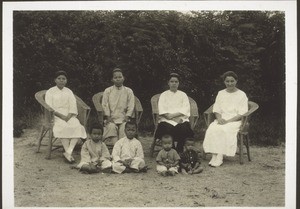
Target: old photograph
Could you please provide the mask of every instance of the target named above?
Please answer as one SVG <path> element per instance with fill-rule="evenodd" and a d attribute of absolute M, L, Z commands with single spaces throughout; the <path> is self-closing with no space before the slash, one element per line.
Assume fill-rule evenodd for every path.
<path fill-rule="evenodd" d="M 288 46 L 296 36 L 289 30 L 294 20 L 290 11 L 294 11 L 292 2 L 283 6 L 281 0 L 269 8 L 264 5 L 256 9 L 246 2 L 249 8 L 236 6 L 220 8 L 207 3 L 190 4 L 179 2 L 177 9 L 166 2 L 153 2 L 153 6 L 133 6 L 129 9 L 112 2 L 113 6 L 95 1 L 85 8 L 83 2 L 68 2 L 60 7 L 47 4 L 42 4 L 30 9 L 30 5 L 6 5 L 7 37 L 11 41 L 7 48 L 7 70 L 10 93 L 11 124 L 4 134 L 11 132 L 4 140 L 8 140 L 6 157 L 9 176 L 8 195 L 13 194 L 6 203 L 15 207 L 208 207 L 269 207 L 294 208 L 295 193 L 295 169 L 291 163 L 295 163 L 296 145 L 294 117 L 288 109 L 295 111 L 296 100 L 290 100 L 296 93 L 296 88 L 289 86 L 296 80 L 295 49 Z M 203 10 L 202 5 L 209 5 Z M 96 3 L 101 6 L 93 7 Z"/>

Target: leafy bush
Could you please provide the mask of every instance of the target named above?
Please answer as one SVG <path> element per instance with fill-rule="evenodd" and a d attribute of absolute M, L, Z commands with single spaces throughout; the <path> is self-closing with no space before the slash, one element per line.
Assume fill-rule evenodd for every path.
<path fill-rule="evenodd" d="M 37 104 L 33 96 L 38 90 L 48 89 L 54 85 L 53 74 L 59 69 L 66 70 L 68 74 L 68 86 L 89 105 L 93 107 L 91 97 L 96 93 L 103 90 L 111 84 L 111 69 L 117 66 L 123 69 L 126 77 L 125 84 L 131 88 L 141 101 L 145 111 L 141 123 L 141 129 L 147 131 L 152 130 L 150 99 L 154 94 L 159 93 L 167 88 L 166 78 L 170 71 L 175 70 L 182 76 L 181 88 L 198 103 L 200 114 L 213 103 L 217 92 L 224 87 L 219 75 L 228 70 L 235 70 L 239 76 L 238 87 L 245 91 L 249 98 L 260 105 L 259 118 L 274 117 L 278 119 L 284 118 L 285 110 L 285 50 L 284 46 L 285 34 L 284 13 L 277 12 L 241 11 L 226 11 L 194 12 L 187 14 L 173 11 L 15 11 L 13 15 L 14 21 L 13 35 L 14 63 L 14 117 L 16 121 L 29 109 L 37 109 Z M 268 123 L 269 130 L 284 130 L 283 123 L 279 124 L 280 129 L 276 124 Z M 278 135 L 272 139 L 280 138 L 282 134 L 275 131 Z"/>

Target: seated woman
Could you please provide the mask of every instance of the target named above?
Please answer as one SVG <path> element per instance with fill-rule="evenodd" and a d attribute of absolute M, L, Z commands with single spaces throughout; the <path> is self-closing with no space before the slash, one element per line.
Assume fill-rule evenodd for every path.
<path fill-rule="evenodd" d="M 158 104 L 159 118 L 159 122 L 157 130 L 155 134 L 155 138 L 161 139 L 162 136 L 166 134 L 170 134 L 174 139 L 177 143 L 176 149 L 178 153 L 183 152 L 184 143 L 186 138 L 190 138 L 194 136 L 194 134 L 190 126 L 189 120 L 190 112 L 190 105 L 188 97 L 185 93 L 179 90 L 178 89 L 180 79 L 178 73 L 171 73 L 169 77 L 168 84 L 170 89 L 162 93 L 159 98 Z"/>
<path fill-rule="evenodd" d="M 216 118 L 214 122 L 211 123 L 206 132 L 205 137 L 203 144 L 204 151 L 207 153 L 212 153 L 212 158 L 208 165 L 215 167 L 222 165 L 223 161 L 223 155 L 230 156 L 234 156 L 236 152 L 237 146 L 237 134 L 241 125 L 241 119 L 242 115 L 248 111 L 248 99 L 245 93 L 236 87 L 238 76 L 232 71 L 228 71 L 222 75 L 226 89 L 219 91 L 215 102 L 213 106 L 213 112 Z"/>
<path fill-rule="evenodd" d="M 72 155 L 73 150 L 79 139 L 81 138 L 85 139 L 87 137 L 85 129 L 80 123 L 76 117 L 78 113 L 77 110 L 76 98 L 71 90 L 65 86 L 67 82 L 67 75 L 65 71 L 57 71 L 55 74 L 55 80 L 56 86 L 49 89 L 46 93 L 45 97 L 45 101 L 50 107 L 54 109 L 54 116 L 55 114 L 53 131 L 54 137 L 59 138 L 61 141 L 65 151 L 63 155 L 71 163 L 75 161 Z"/>

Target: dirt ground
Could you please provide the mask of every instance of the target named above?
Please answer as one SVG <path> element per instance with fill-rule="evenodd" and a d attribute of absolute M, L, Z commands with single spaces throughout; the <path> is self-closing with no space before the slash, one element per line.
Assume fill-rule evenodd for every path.
<path fill-rule="evenodd" d="M 150 169 L 147 173 L 133 174 L 82 174 L 75 169 L 71 169 L 69 164 L 65 162 L 61 149 L 54 151 L 51 160 L 45 160 L 47 146 L 41 146 L 41 153 L 35 153 L 36 147 L 37 130 L 30 129 L 25 131 L 22 137 L 14 139 L 14 193 L 16 207 L 121 207 L 193 207 L 216 206 L 232 207 L 239 206 L 285 206 L 285 147 L 259 147 L 251 146 L 252 161 L 248 162 L 245 155 L 245 164 L 240 166 L 238 157 L 226 157 L 223 165 L 218 168 L 212 168 L 208 166 L 209 155 L 206 160 L 201 160 L 205 170 L 201 174 L 192 176 L 179 174 L 174 177 L 163 177 L 158 175 L 155 170 L 155 159 L 149 157 L 150 137 L 140 137 L 145 153 L 145 160 Z M 80 161 L 80 151 L 78 150 L 74 152 L 75 161 Z"/>

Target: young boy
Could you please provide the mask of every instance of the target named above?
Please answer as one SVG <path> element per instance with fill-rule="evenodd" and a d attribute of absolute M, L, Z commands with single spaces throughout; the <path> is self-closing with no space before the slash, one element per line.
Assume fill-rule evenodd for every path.
<path fill-rule="evenodd" d="M 124 78 L 123 74 L 121 69 L 115 68 L 113 71 L 113 76 L 112 81 L 114 85 L 106 89 L 103 94 L 102 104 L 104 112 L 104 124 L 105 124 L 103 136 L 106 144 L 112 146 L 115 144 L 118 139 L 125 137 L 124 131 L 125 123 L 130 120 L 133 114 L 135 103 L 135 98 L 133 92 L 130 88 L 123 86 Z"/>
<path fill-rule="evenodd" d="M 166 134 L 161 137 L 162 142 L 162 145 L 163 149 L 159 152 L 156 159 L 157 165 L 157 172 L 164 176 L 169 176 L 167 175 L 174 176 L 177 172 L 178 174 L 178 169 L 180 157 L 175 149 L 172 148 L 173 140 L 172 136 L 167 134 Z"/>
<path fill-rule="evenodd" d="M 181 159 L 180 162 L 180 168 L 182 173 L 185 174 L 197 174 L 202 172 L 203 170 L 203 168 L 199 165 L 201 164 L 200 161 L 198 153 L 194 150 L 194 139 L 192 138 L 187 138 L 185 141 L 184 148 L 184 152 L 180 154 Z"/>
<path fill-rule="evenodd" d="M 93 124 L 90 128 L 89 132 L 90 136 L 90 140 L 89 138 L 83 145 L 81 151 L 81 159 L 80 163 L 76 166 L 81 171 L 89 173 L 96 173 L 101 171 L 106 172 L 110 172 L 111 170 L 112 164 L 110 160 L 110 155 L 108 149 L 104 143 L 102 141 L 102 128 L 97 124 Z"/>
<path fill-rule="evenodd" d="M 114 172 L 119 174 L 125 172 L 137 172 L 135 173 L 142 171 L 146 168 L 145 165 L 143 149 L 141 144 L 140 141 L 135 138 L 137 131 L 137 127 L 136 123 L 132 122 L 127 122 L 125 125 L 125 131 L 126 137 L 124 137 L 118 140 L 115 144 L 112 151 L 113 163 L 112 167 Z"/>

